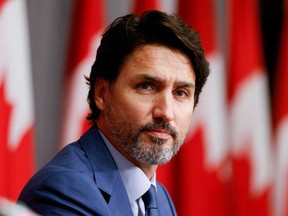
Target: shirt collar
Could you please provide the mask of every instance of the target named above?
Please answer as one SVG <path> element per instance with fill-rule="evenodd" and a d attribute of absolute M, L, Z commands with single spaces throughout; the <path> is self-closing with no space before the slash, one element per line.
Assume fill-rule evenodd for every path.
<path fill-rule="evenodd" d="M 151 184 L 155 186 L 156 190 L 156 173 L 153 175 L 151 180 L 149 180 L 143 171 L 138 167 L 131 162 L 114 147 L 101 132 L 99 129 L 99 132 L 111 154 L 117 166 L 121 176 L 127 192 L 130 203 L 134 202 L 138 199 L 150 188 Z"/>

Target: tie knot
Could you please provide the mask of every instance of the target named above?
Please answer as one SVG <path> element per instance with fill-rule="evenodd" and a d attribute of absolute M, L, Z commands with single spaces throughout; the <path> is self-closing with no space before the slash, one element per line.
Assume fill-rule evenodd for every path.
<path fill-rule="evenodd" d="M 142 197 L 143 203 L 144 201 L 146 211 L 149 211 L 149 209 L 156 209 L 157 211 L 157 202 L 156 189 L 152 184 L 149 189 Z"/>

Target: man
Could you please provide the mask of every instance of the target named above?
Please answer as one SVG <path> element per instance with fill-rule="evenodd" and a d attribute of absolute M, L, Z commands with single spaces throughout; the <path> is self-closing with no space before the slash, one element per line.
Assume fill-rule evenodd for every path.
<path fill-rule="evenodd" d="M 92 123 L 92 127 L 76 142 L 67 146 L 57 154 L 55 158 L 37 173 L 28 183 L 23 190 L 19 198 L 19 202 L 23 202 L 41 215 L 137 215 L 160 215 L 164 216 L 177 215 L 170 197 L 164 187 L 156 181 L 156 169 L 158 165 L 168 162 L 176 153 L 185 140 L 194 108 L 198 101 L 201 90 L 209 74 L 209 69 L 197 33 L 181 20 L 175 16 L 157 11 L 147 11 L 139 17 L 132 14 L 118 18 L 104 32 L 90 76 L 87 80 L 90 87 L 88 95 L 88 100 L 91 111 L 87 118 Z"/>

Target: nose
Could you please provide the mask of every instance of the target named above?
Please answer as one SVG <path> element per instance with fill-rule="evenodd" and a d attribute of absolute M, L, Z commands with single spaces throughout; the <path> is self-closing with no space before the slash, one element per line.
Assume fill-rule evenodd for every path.
<path fill-rule="evenodd" d="M 172 94 L 167 93 L 163 93 L 158 95 L 154 98 L 153 104 L 154 102 L 153 111 L 153 116 L 154 120 L 166 122 L 169 122 L 173 120 L 174 118 L 174 109 L 173 98 Z"/>

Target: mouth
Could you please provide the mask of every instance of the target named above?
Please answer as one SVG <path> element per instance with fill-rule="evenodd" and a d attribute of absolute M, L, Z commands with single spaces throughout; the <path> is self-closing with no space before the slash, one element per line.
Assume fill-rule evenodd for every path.
<path fill-rule="evenodd" d="M 172 139 L 176 140 L 177 136 L 176 130 L 168 123 L 163 122 L 160 122 L 156 123 L 149 123 L 139 128 L 139 132 L 143 132 L 145 133 L 153 139 L 162 140 L 164 141 L 172 138 Z"/>
<path fill-rule="evenodd" d="M 172 137 L 172 134 L 169 132 L 165 130 L 157 130 L 153 129 L 155 130 L 148 130 L 146 131 L 148 135 L 149 135 L 155 138 L 159 139 L 166 140 Z"/>

